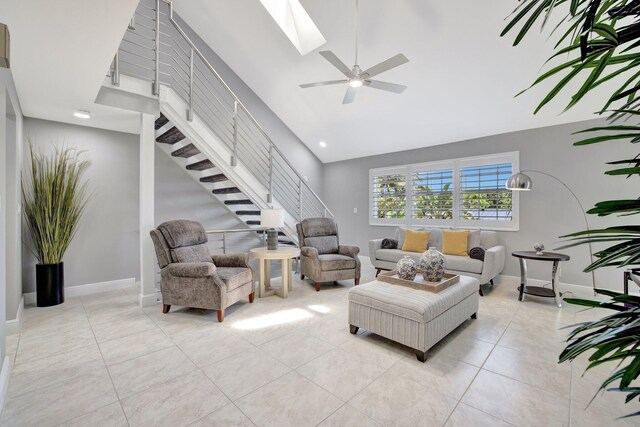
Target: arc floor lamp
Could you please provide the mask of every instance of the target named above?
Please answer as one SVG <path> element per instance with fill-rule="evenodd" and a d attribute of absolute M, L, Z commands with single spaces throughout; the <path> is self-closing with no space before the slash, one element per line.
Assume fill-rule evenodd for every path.
<path fill-rule="evenodd" d="M 561 180 L 553 175 L 539 170 L 534 170 L 530 169 L 521 171 L 510 176 L 506 182 L 506 189 L 513 191 L 531 191 L 533 188 L 533 180 L 525 173 L 537 173 L 551 178 L 559 183 L 568 190 L 578 204 L 584 219 L 587 231 L 590 230 L 586 213 L 584 208 L 579 199 L 571 188 Z M 594 271 L 591 271 L 592 289 L 595 296 L 595 275 Z M 591 243 L 589 241 L 588 246 L 590 259 L 590 263 L 594 263 Z"/>

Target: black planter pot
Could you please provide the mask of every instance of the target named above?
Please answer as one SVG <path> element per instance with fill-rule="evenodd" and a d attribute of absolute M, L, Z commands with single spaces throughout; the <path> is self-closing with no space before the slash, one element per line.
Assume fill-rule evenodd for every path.
<path fill-rule="evenodd" d="M 55 264 L 36 264 L 36 273 L 37 307 L 45 307 L 57 305 L 64 302 L 64 275 L 63 262 Z"/>

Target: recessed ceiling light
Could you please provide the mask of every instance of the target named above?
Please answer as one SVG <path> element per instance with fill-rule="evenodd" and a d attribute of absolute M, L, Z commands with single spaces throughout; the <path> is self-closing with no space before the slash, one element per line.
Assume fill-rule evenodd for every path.
<path fill-rule="evenodd" d="M 91 116 L 90 112 L 85 110 L 77 110 L 73 115 L 78 118 L 85 119 L 89 119 Z"/>
<path fill-rule="evenodd" d="M 319 143 L 320 147 L 324 148 L 328 147 L 327 146 L 326 142 L 322 141 L 320 142 Z"/>

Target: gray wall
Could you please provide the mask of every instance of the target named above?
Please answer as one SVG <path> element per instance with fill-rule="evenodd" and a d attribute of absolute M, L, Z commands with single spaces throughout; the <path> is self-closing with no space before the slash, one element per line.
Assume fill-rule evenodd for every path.
<path fill-rule="evenodd" d="M 123 133 L 30 118 L 25 120 L 25 136 L 30 138 L 35 145 L 50 150 L 53 142 L 59 144 L 63 141 L 68 146 L 86 150 L 86 157 L 91 160 L 91 166 L 86 173 L 94 193 L 76 236 L 65 256 L 65 287 L 136 277 L 139 280 L 139 135 Z M 199 221 L 208 229 L 240 228 L 244 225 L 221 203 L 215 199 L 181 167 L 157 146 L 155 160 L 155 206 L 156 224 L 172 219 L 185 218 Z M 24 292 L 35 291 L 35 259 L 29 251 L 25 249 L 23 262 Z M 229 250 L 247 249 L 261 243 L 257 236 L 243 234 L 230 237 Z M 212 237 L 211 247 L 214 251 L 221 244 Z M 29 237 L 25 235 L 25 241 L 29 242 Z"/>
<path fill-rule="evenodd" d="M 25 120 L 25 136 L 37 147 L 52 151 L 54 146 L 64 145 L 85 151 L 84 156 L 92 162 L 86 173 L 93 194 L 88 204 L 86 214 L 81 220 L 78 231 L 65 256 L 65 283 L 67 287 L 134 277 L 139 276 L 139 251 L 138 247 L 139 211 L 138 203 L 139 191 L 139 137 L 135 135 L 29 118 Z M 35 259 L 29 251 L 25 251 L 23 260 L 24 292 L 35 292 Z M 28 167 L 28 144 L 25 144 L 24 168 Z M 30 237 L 25 234 L 25 242 L 30 242 Z"/>
<path fill-rule="evenodd" d="M 637 154 L 637 148 L 626 142 L 615 142 L 583 147 L 571 146 L 578 138 L 570 133 L 604 122 L 596 120 L 504 134 L 419 149 L 325 164 L 324 185 L 326 203 L 336 216 L 340 229 L 342 242 L 356 244 L 367 254 L 367 241 L 374 238 L 393 237 L 395 226 L 370 226 L 368 221 L 369 169 L 374 168 L 513 151 L 520 151 L 520 170 L 536 169 L 555 175 L 573 189 L 587 210 L 596 202 L 612 198 L 637 198 L 637 178 L 629 179 L 604 176 L 605 162 L 618 159 L 631 158 Z M 558 248 L 560 240 L 558 236 L 584 229 L 584 221 L 577 204 L 568 191 L 555 181 L 542 175 L 531 173 L 535 190 L 520 194 L 520 232 L 500 232 L 500 240 L 506 247 L 508 256 L 504 274 L 519 276 L 518 264 L 509 254 L 515 250 L 531 249 L 534 242 L 543 242 L 548 249 Z M 581 271 L 588 263 L 588 252 L 586 246 L 562 250 L 573 258 L 562 266 L 562 282 L 590 286 L 590 276 Z M 598 270 L 596 277 L 598 286 L 620 288 L 622 273 L 614 269 Z M 632 223 L 635 218 L 599 218 L 589 214 L 590 227 L 605 227 L 623 222 Z M 530 277 L 544 279 L 548 277 L 551 266 L 531 262 Z M 357 214 L 352 213 L 354 208 L 358 210 Z"/>
<path fill-rule="evenodd" d="M 232 214 L 226 206 L 213 197 L 197 182 L 191 178 L 184 167 L 179 167 L 170 156 L 157 147 L 155 157 L 156 172 L 155 181 L 155 209 L 156 225 L 171 219 L 189 219 L 199 221 L 207 230 L 218 229 L 246 228 L 245 224 Z M 228 251 L 239 250 L 253 247 L 260 243 L 259 236 L 253 232 L 230 235 L 228 243 Z M 221 243 L 219 235 L 211 235 L 209 244 L 211 252 L 218 253 Z"/>
<path fill-rule="evenodd" d="M 323 193 L 323 164 L 307 147 L 280 119 L 234 72 L 180 17 L 176 15 L 176 20 L 219 74 L 265 130 L 269 136 L 297 170 L 304 176 L 308 176 L 308 184 L 321 198 Z"/>

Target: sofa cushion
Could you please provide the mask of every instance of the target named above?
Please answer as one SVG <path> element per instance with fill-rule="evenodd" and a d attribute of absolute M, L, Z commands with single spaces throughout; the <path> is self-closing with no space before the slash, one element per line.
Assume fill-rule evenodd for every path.
<path fill-rule="evenodd" d="M 205 262 L 212 263 L 212 259 L 207 246 L 204 244 L 197 245 L 189 246 L 175 248 L 170 250 L 171 256 L 173 262 L 184 263 Z"/>
<path fill-rule="evenodd" d="M 355 259 L 344 255 L 334 254 L 324 254 L 318 256 L 320 262 L 321 270 L 324 271 L 330 271 L 348 269 L 355 269 L 356 265 Z"/>
<path fill-rule="evenodd" d="M 481 247 L 481 231 L 479 230 L 470 230 L 468 235 L 467 252 L 472 248 L 479 247 Z"/>
<path fill-rule="evenodd" d="M 220 267 L 216 269 L 218 275 L 225 284 L 227 288 L 227 292 L 232 291 L 248 283 L 252 282 L 253 278 L 252 274 L 251 269 L 244 267 Z"/>
<path fill-rule="evenodd" d="M 207 242 L 208 240 L 206 233 L 202 225 L 196 221 L 186 220 L 172 220 L 160 224 L 157 228 L 162 234 L 166 241 L 168 246 L 172 249 L 187 246 L 202 244 Z"/>
<path fill-rule="evenodd" d="M 497 232 L 493 231 L 488 231 L 482 230 L 480 233 L 480 246 L 484 248 L 485 250 L 493 247 L 498 245 L 498 236 Z"/>
<path fill-rule="evenodd" d="M 305 246 L 313 247 L 317 249 L 319 254 L 337 254 L 339 250 L 338 245 L 338 239 L 336 235 L 332 235 L 330 236 L 306 237 L 305 236 L 304 245 Z"/>
<path fill-rule="evenodd" d="M 425 230 L 427 230 L 431 232 L 430 239 L 429 238 L 428 248 L 433 247 L 435 247 L 438 251 L 442 252 L 442 229 L 438 228 L 425 228 Z"/>
<path fill-rule="evenodd" d="M 482 274 L 483 262 L 472 258 L 452 255 L 444 255 L 445 259 L 445 270 L 451 270 L 478 274 Z M 419 259 L 422 254 L 413 252 L 407 252 L 399 250 L 385 249 L 378 249 L 375 254 L 377 259 L 395 263 L 405 256 L 408 256 L 415 261 L 419 263 Z"/>
<path fill-rule="evenodd" d="M 428 245 L 429 239 L 431 233 L 428 231 L 406 230 L 405 235 L 405 239 L 402 248 L 403 251 L 412 252 L 422 252 L 426 251 Z"/>
<path fill-rule="evenodd" d="M 467 249 L 469 230 L 443 230 L 443 248 L 442 253 L 450 255 L 467 256 Z"/>
<path fill-rule="evenodd" d="M 398 240 L 398 248 L 403 248 L 406 232 L 407 230 L 420 231 L 427 231 L 431 232 L 428 243 L 427 248 L 431 247 L 435 247 L 437 250 L 442 251 L 442 229 L 438 228 L 433 228 L 419 227 L 413 228 L 397 227 L 394 235 L 396 240 Z"/>
<path fill-rule="evenodd" d="M 436 293 L 375 281 L 352 288 L 347 295 L 350 302 L 373 308 L 394 315 L 421 323 L 426 323 L 434 319 L 455 306 L 466 298 L 473 294 L 477 294 L 479 283 L 477 279 L 462 276 L 459 283 Z"/>
<path fill-rule="evenodd" d="M 480 274 L 482 273 L 483 266 L 483 262 L 479 260 L 471 258 L 467 256 L 463 256 L 449 255 L 445 254 L 445 268 L 447 271 L 451 270 L 456 271 Z"/>
<path fill-rule="evenodd" d="M 397 249 L 378 249 L 375 254 L 376 258 L 385 261 L 393 262 L 397 262 L 405 256 L 408 256 L 412 259 L 417 262 L 422 254 L 414 252 L 407 252 Z"/>

